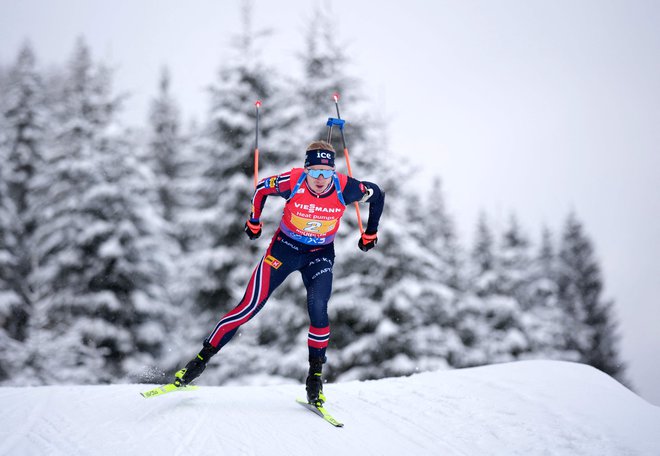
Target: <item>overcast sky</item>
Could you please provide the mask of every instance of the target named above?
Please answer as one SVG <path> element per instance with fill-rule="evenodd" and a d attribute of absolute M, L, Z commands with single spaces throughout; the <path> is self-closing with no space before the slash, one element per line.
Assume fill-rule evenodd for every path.
<path fill-rule="evenodd" d="M 353 63 L 347 69 L 361 79 L 374 107 L 391 121 L 388 132 L 392 149 L 424 166 L 426 178 L 432 173 L 441 176 L 448 206 L 458 222 L 462 241 L 471 241 L 478 214 L 482 210 L 501 225 L 514 212 L 536 242 L 543 224 L 559 234 L 568 213 L 574 209 L 594 242 L 603 270 L 607 297 L 613 299 L 622 334 L 623 355 L 638 393 L 660 406 L 660 194 L 660 2 L 635 0 L 472 1 L 390 0 L 277 1 L 254 0 L 254 27 L 272 29 L 273 35 L 262 43 L 265 60 L 283 70 L 292 67 L 314 5 L 322 3 L 333 12 L 337 34 Z M 186 117 L 203 117 L 207 99 L 203 89 L 215 79 L 221 59 L 226 56 L 231 36 L 240 31 L 240 0 L 150 1 L 0 0 L 0 64 L 13 63 L 21 44 L 29 38 L 42 65 L 61 64 L 69 59 L 78 36 L 84 36 L 96 57 L 116 67 L 116 89 L 130 93 L 124 118 L 135 124 L 145 123 L 148 103 L 155 94 L 161 66 L 170 66 L 174 92 Z M 350 117 L 350 106 L 342 106 L 342 116 Z"/>

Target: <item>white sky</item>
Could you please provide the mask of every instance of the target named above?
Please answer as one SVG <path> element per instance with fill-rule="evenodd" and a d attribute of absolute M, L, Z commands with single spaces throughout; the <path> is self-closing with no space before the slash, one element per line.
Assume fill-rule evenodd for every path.
<path fill-rule="evenodd" d="M 463 242 L 470 242 L 480 209 L 502 224 L 513 211 L 536 241 L 544 223 L 558 234 L 569 211 L 574 209 L 594 242 L 604 270 L 607 297 L 614 299 L 623 337 L 623 356 L 629 363 L 629 373 L 638 391 L 648 400 L 660 405 L 660 310 L 658 306 L 660 287 L 660 193 L 660 1 L 600 0 L 406 1 L 333 0 L 327 3 L 335 18 L 337 34 L 353 62 L 348 71 L 360 78 L 375 107 L 390 120 L 389 136 L 392 149 L 442 177 L 447 204 L 457 219 Z M 239 0 L 154 1 L 0 0 L 0 64 L 13 63 L 20 45 L 29 37 L 41 65 L 61 64 L 70 58 L 76 37 L 84 35 L 96 57 L 116 66 L 116 89 L 130 93 L 124 118 L 135 124 L 143 123 L 163 65 L 168 65 L 173 75 L 173 89 L 186 117 L 202 117 L 207 101 L 204 89 L 215 77 L 232 35 L 240 30 Z M 301 51 L 303 31 L 316 1 L 254 1 L 254 28 L 271 28 L 274 34 L 263 42 L 266 60 L 284 71 L 295 71 L 295 54 Z M 350 118 L 350 106 L 342 106 L 342 116 Z"/>

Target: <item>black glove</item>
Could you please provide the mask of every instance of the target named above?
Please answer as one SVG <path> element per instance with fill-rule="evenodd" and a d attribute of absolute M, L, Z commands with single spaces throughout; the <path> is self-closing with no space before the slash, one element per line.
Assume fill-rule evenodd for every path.
<path fill-rule="evenodd" d="M 361 250 L 365 252 L 375 247 L 377 243 L 378 238 L 377 237 L 377 233 L 370 234 L 366 233 L 362 233 L 361 237 L 358 242 L 358 246 Z"/>
<path fill-rule="evenodd" d="M 259 238 L 262 232 L 262 223 L 258 221 L 254 222 L 248 219 L 245 224 L 244 230 L 248 237 L 252 240 Z"/>

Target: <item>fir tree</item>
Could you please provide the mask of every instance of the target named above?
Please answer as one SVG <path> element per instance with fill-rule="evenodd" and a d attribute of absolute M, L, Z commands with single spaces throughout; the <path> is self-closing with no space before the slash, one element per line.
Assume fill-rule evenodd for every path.
<path fill-rule="evenodd" d="M 2 348 L 0 352 L 0 382 L 5 381 L 13 375 L 15 369 L 19 367 L 23 357 L 21 349 L 27 323 L 24 308 L 25 304 L 20 295 L 16 290 L 21 288 L 16 282 L 15 272 L 18 268 L 19 261 L 18 248 L 18 239 L 21 233 L 19 228 L 18 217 L 13 201 L 9 196 L 5 175 L 5 167 L 0 166 L 0 344 Z M 0 151 L 0 161 L 4 163 L 5 159 L 2 148 Z"/>
<path fill-rule="evenodd" d="M 351 107 L 348 119 L 347 132 L 353 145 L 363 142 L 365 138 L 364 123 L 364 115 L 360 114 L 363 98 L 360 93 L 360 84 L 358 79 L 349 75 L 347 70 L 350 63 L 344 47 L 338 40 L 335 25 L 329 5 L 326 9 L 321 5 L 316 5 L 305 33 L 304 43 L 305 49 L 298 56 L 302 69 L 302 79 L 295 81 L 296 106 L 298 111 L 297 118 L 297 137 L 301 138 L 299 142 L 305 144 L 318 139 L 327 139 L 327 131 L 326 122 L 329 117 L 337 117 L 332 98 L 334 93 L 340 94 L 342 102 Z M 334 134 L 333 144 L 338 152 L 338 157 L 344 156 L 339 134 Z"/>
<path fill-rule="evenodd" d="M 544 228 L 542 232 L 541 241 L 538 251 L 533 259 L 527 274 L 528 280 L 527 294 L 525 298 L 525 313 L 523 317 L 525 332 L 530 348 L 529 357 L 547 359 L 559 359 L 575 361 L 578 359 L 576 352 L 568 351 L 566 342 L 567 330 L 564 326 L 564 316 L 558 301 L 557 268 L 557 256 L 553 242 L 552 234 L 548 228 Z"/>
<path fill-rule="evenodd" d="M 148 158 L 156 180 L 156 187 L 165 220 L 172 223 L 180 209 L 179 195 L 181 191 L 180 185 L 182 161 L 182 150 L 185 146 L 180 127 L 180 119 L 179 108 L 170 93 L 170 72 L 164 67 L 160 78 L 158 96 L 152 101 L 150 111 L 150 137 Z"/>
<path fill-rule="evenodd" d="M 428 229 L 429 202 L 422 195 L 401 190 L 400 182 L 410 182 L 415 171 L 399 164 L 397 169 L 388 165 L 396 161 L 389 152 L 381 134 L 373 136 L 368 146 L 372 151 L 372 165 L 366 172 L 378 176 L 375 180 L 387 195 L 386 206 L 379 228 L 379 243 L 376 249 L 365 254 L 354 247 L 358 231 L 354 228 L 344 229 L 347 236 L 337 242 L 340 253 L 333 295 L 330 306 L 332 326 L 331 348 L 336 347 L 338 359 L 331 364 L 332 372 L 341 380 L 378 378 L 396 375 L 406 375 L 421 370 L 444 367 L 451 363 L 463 346 L 452 328 L 458 292 L 442 280 L 443 266 L 439 260 L 441 255 Z"/>
<path fill-rule="evenodd" d="M 486 216 L 483 212 L 479 217 L 475 239 L 471 253 L 471 268 L 470 277 L 472 290 L 479 296 L 484 296 L 492 293 L 497 288 L 496 273 L 496 268 L 495 241 L 487 220 Z"/>
<path fill-rule="evenodd" d="M 111 381 L 139 375 L 160 356 L 173 317 L 163 285 L 168 282 L 168 259 L 162 253 L 167 244 L 162 235 L 162 221 L 150 205 L 149 175 L 136 158 L 133 145 L 115 137 L 118 99 L 111 94 L 111 74 L 104 66 L 94 64 L 86 44 L 80 39 L 69 66 L 65 89 L 57 107 L 56 139 L 36 177 L 30 199 L 35 221 L 33 240 L 37 264 L 29 279 L 35 292 L 35 313 L 31 323 L 30 345 L 32 349 L 26 381 L 44 383 L 63 382 L 90 383 Z"/>
<path fill-rule="evenodd" d="M 9 73 L 8 85 L 3 94 L 3 100 L 6 133 L 7 137 L 5 146 L 8 152 L 5 164 L 7 168 L 6 177 L 10 193 L 20 214 L 25 214 L 27 210 L 27 195 L 29 191 L 29 184 L 42 157 L 47 118 L 43 83 L 36 69 L 36 59 L 30 46 L 26 44 L 20 52 L 16 63 Z"/>
<path fill-rule="evenodd" d="M 566 222 L 560 245 L 558 272 L 558 299 L 568 318 L 569 331 L 568 336 L 568 349 L 577 351 L 580 356 L 580 361 L 593 366 L 621 380 L 624 375 L 624 366 L 619 357 L 618 344 L 619 339 L 613 314 L 613 303 L 602 298 L 603 284 L 600 267 L 595 257 L 593 244 L 585 233 L 582 225 L 574 214 L 570 214 Z"/>
<path fill-rule="evenodd" d="M 462 256 L 463 254 L 459 245 L 454 222 L 446 208 L 445 199 L 440 178 L 436 176 L 432 183 L 431 189 L 426 199 L 426 213 L 421 222 L 421 226 L 425 229 L 427 233 L 420 233 L 422 239 L 426 238 L 430 246 L 429 250 L 435 255 L 435 262 L 438 273 L 437 280 L 456 290 L 463 290 L 466 285 L 464 276 Z"/>
<path fill-rule="evenodd" d="M 29 214 L 27 199 L 37 166 L 41 163 L 46 133 L 47 114 L 44 85 L 36 67 L 36 60 L 30 45 L 25 44 L 20 51 L 15 65 L 10 68 L 3 89 L 2 114 L 3 114 L 0 167 L 2 219 L 0 223 L 0 248 L 3 252 L 0 269 L 0 287 L 3 297 L 0 328 L 7 340 L 7 348 L 11 345 L 8 341 L 13 341 L 13 348 L 6 354 L 22 361 L 25 357 L 17 353 L 27 336 L 27 327 L 33 298 L 25 278 L 29 275 L 31 268 L 31 253 L 28 240 L 34 227 Z M 0 378 L 7 369 L 0 366 Z"/>
<path fill-rule="evenodd" d="M 401 233 L 400 226 L 388 218 L 387 214 L 398 213 L 405 217 L 413 210 L 419 210 L 419 205 L 407 204 L 407 200 L 388 194 L 385 209 L 378 231 L 379 242 L 376 248 L 366 253 L 359 250 L 356 245 L 359 234 L 357 227 L 348 223 L 342 226 L 344 236 L 335 242 L 337 254 L 333 292 L 329 307 L 332 333 L 328 358 L 334 355 L 330 363 L 330 373 L 343 380 L 378 378 L 389 375 L 408 373 L 414 369 L 414 355 L 409 347 L 402 346 L 397 342 L 402 338 L 398 328 L 405 325 L 412 326 L 417 323 L 409 317 L 409 297 L 418 290 L 406 290 L 402 282 L 406 279 L 407 271 L 399 266 L 407 258 L 419 251 L 411 235 Z M 384 192 L 396 179 L 391 170 L 387 170 L 381 163 L 373 163 L 380 168 L 378 184 Z M 348 221 L 355 217 L 353 208 L 349 206 L 343 220 Z M 403 251 L 402 244 L 407 244 L 409 250 Z M 392 361 L 399 355 L 396 365 Z"/>
<path fill-rule="evenodd" d="M 497 276 L 496 287 L 499 293 L 505 295 L 515 298 L 520 304 L 524 310 L 529 307 L 527 285 L 528 287 L 529 270 L 531 263 L 531 259 L 529 251 L 530 247 L 530 242 L 520 227 L 517 219 L 515 215 L 511 215 L 508 225 L 502 235 L 498 248 Z"/>
<path fill-rule="evenodd" d="M 494 237 L 487 223 L 484 213 L 478 220 L 477 232 L 471 255 L 472 259 L 472 267 L 470 293 L 466 294 L 458 305 L 457 320 L 457 329 L 466 348 L 459 365 L 468 366 L 515 360 L 528 349 L 528 342 L 523 331 L 522 314 L 519 302 L 513 294 L 516 283 L 520 278 L 514 259 L 521 256 L 514 252 L 523 244 L 515 223 L 506 231 L 499 248 L 495 244 Z M 509 246 L 514 246 L 513 250 L 509 250 Z"/>
<path fill-rule="evenodd" d="M 153 205 L 165 221 L 165 232 L 169 240 L 176 239 L 178 246 L 168 241 L 171 256 L 177 255 L 172 267 L 173 275 L 167 287 L 171 301 L 177 306 L 179 315 L 176 327 L 172 330 L 166 358 L 161 358 L 161 365 L 170 370 L 176 369 L 184 356 L 189 356 L 189 340 L 190 328 L 199 326 L 195 310 L 191 305 L 187 255 L 198 248 L 201 242 L 200 226 L 195 222 L 200 204 L 199 187 L 197 183 L 200 171 L 191 143 L 197 134 L 196 125 L 192 124 L 187 134 L 182 131 L 179 105 L 171 92 L 171 77 L 168 68 L 163 67 L 158 84 L 158 92 L 151 102 L 149 116 L 149 139 L 145 153 L 145 157 L 153 176 L 154 188 L 157 198 Z"/>
<path fill-rule="evenodd" d="M 458 266 L 458 248 L 453 237 L 453 222 L 446 211 L 440 184 L 437 179 L 433 188 L 425 194 L 409 193 L 387 201 L 392 214 L 397 214 L 406 220 L 406 233 L 402 233 L 399 217 L 394 217 L 385 221 L 383 225 L 392 227 L 393 243 L 387 247 L 387 257 L 397 258 L 397 262 L 383 265 L 387 269 L 391 268 L 399 274 L 398 278 L 391 277 L 385 281 L 383 304 L 385 314 L 393 324 L 389 343 L 391 347 L 390 358 L 382 360 L 381 366 L 388 368 L 380 376 L 411 374 L 418 371 L 447 367 L 455 363 L 457 358 L 464 350 L 462 343 L 455 330 L 456 306 L 459 300 L 460 292 L 456 287 L 460 281 Z M 405 175 L 403 181 L 412 181 L 411 177 Z"/>
<path fill-rule="evenodd" d="M 260 53 L 257 41 L 264 34 L 253 32 L 251 24 L 251 5 L 245 2 L 243 10 L 243 28 L 232 42 L 232 58 L 223 62 L 218 78 L 210 89 L 211 109 L 201 138 L 194 146 L 200 168 L 199 192 L 203 197 L 193 216 L 193 232 L 198 233 L 199 240 L 186 258 L 188 293 L 192 300 L 191 307 L 199 316 L 200 325 L 190 334 L 196 345 L 206 336 L 216 321 L 240 301 L 253 268 L 273 231 L 278 202 L 270 200 L 262 219 L 264 226 L 263 239 L 250 243 L 242 230 L 250 211 L 250 201 L 254 190 L 253 173 L 253 162 L 255 131 L 255 100 L 263 100 L 259 132 L 261 155 L 259 174 L 264 177 L 275 172 L 277 164 L 287 162 L 283 139 L 288 123 L 284 99 L 279 85 L 277 72 L 265 64 Z M 274 366 L 254 348 L 261 343 L 275 349 L 279 342 L 270 337 L 268 330 L 259 331 L 252 322 L 248 331 L 240 330 L 236 340 L 225 349 L 222 355 L 226 360 L 223 369 L 209 368 L 204 381 L 221 382 L 252 372 L 272 372 L 266 369 Z M 284 313 L 277 306 L 277 299 L 270 299 L 266 311 Z M 282 337 L 290 337 L 290 332 L 279 327 Z"/>
<path fill-rule="evenodd" d="M 4 128 L 6 139 L 2 145 L 7 154 L 3 161 L 4 177 L 7 184 L 8 197 L 13 201 L 18 219 L 17 245 L 19 261 L 14 271 L 16 290 L 21 296 L 26 308 L 30 306 L 30 293 L 23 279 L 30 273 L 30 253 L 26 241 L 32 232 L 32 224 L 29 215 L 27 199 L 36 169 L 41 164 L 47 133 L 46 126 L 48 115 L 45 99 L 45 90 L 41 77 L 37 72 L 35 57 L 30 46 L 26 44 L 20 52 L 16 63 L 9 73 L 8 84 L 4 92 Z"/>

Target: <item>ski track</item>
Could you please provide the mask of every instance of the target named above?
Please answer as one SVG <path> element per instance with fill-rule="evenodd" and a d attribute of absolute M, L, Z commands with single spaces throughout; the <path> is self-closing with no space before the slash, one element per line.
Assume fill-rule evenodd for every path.
<path fill-rule="evenodd" d="M 76 425 L 69 419 L 65 416 L 60 414 L 44 417 L 40 422 L 38 428 L 31 434 L 36 443 L 40 443 L 38 451 L 33 454 L 38 455 L 55 454 L 68 455 L 74 455 L 85 454 L 85 450 L 80 445 L 78 439 L 80 435 L 80 429 L 76 429 Z"/>
<path fill-rule="evenodd" d="M 426 423 L 414 418 L 424 411 L 423 409 L 410 409 L 403 397 L 391 388 L 388 394 L 374 394 L 366 388 L 360 391 L 351 403 L 349 409 L 360 410 L 361 414 L 366 414 L 371 420 L 376 421 L 374 425 L 387 431 L 387 436 L 384 440 L 383 451 L 395 444 L 406 448 L 413 454 L 426 454 L 427 449 L 434 447 L 445 454 L 450 448 L 438 439 L 437 429 L 428 429 Z M 373 455 L 382 454 L 380 450 Z M 363 416 L 360 420 L 364 420 Z"/>
<path fill-rule="evenodd" d="M 533 394 L 520 387 L 519 382 L 512 378 L 507 381 L 491 381 L 478 376 L 471 376 L 471 382 L 480 393 L 479 400 L 487 399 L 480 406 L 468 407 L 475 412 L 469 418 L 475 424 L 489 430 L 489 434 L 497 441 L 497 447 L 507 447 L 507 442 L 516 442 L 516 438 L 528 443 L 522 446 L 518 444 L 506 451 L 511 455 L 524 455 L 535 454 L 551 456 L 557 451 L 577 456 L 583 455 L 618 456 L 629 455 L 629 451 L 618 445 L 607 435 L 594 429 L 590 424 L 593 420 L 589 414 L 576 410 L 571 416 L 563 410 L 558 410 L 543 388 Z M 480 447 L 480 451 L 485 451 L 494 444 L 485 442 L 484 446 Z M 501 424 L 494 428 L 487 425 L 494 422 Z M 530 437 L 520 439 L 521 435 Z"/>
<path fill-rule="evenodd" d="M 26 435 L 35 434 L 34 431 L 42 415 L 51 403 L 51 396 L 43 394 L 38 390 L 34 390 L 38 400 L 27 411 L 20 397 L 29 388 L 23 389 L 13 388 L 8 390 L 10 393 L 4 402 L 16 404 L 16 406 L 2 412 L 12 417 L 12 421 L 20 424 L 15 428 L 2 426 L 0 429 L 0 455 L 21 454 L 25 454 L 22 449 L 17 449 Z M 12 397 L 18 398 L 12 401 Z"/>
<path fill-rule="evenodd" d="M 181 423 L 181 427 L 185 426 L 185 430 L 181 428 L 183 438 L 177 439 L 180 443 L 175 447 L 174 452 L 175 456 L 187 454 L 193 443 L 201 443 L 203 447 L 208 447 L 208 441 L 212 431 L 212 420 L 209 420 L 209 409 L 208 405 L 206 405 L 198 408 L 201 408 L 194 420 L 190 420 L 186 423 Z"/>
<path fill-rule="evenodd" d="M 337 428 L 295 403 L 296 397 L 304 397 L 304 385 L 282 385 L 266 387 L 203 387 L 196 391 L 183 391 L 148 399 L 138 395 L 150 385 L 60 386 L 33 388 L 0 388 L 0 402 L 6 407 L 0 415 L 0 456 L 49 456 L 168 455 L 297 456 L 303 454 L 381 456 L 412 454 L 423 456 L 521 455 L 620 456 L 654 456 L 659 454 L 660 438 L 654 430 L 660 426 L 660 409 L 646 403 L 617 383 L 601 374 L 566 364 L 521 364 L 515 366 L 468 369 L 463 371 L 421 374 L 408 378 L 326 385 L 327 408 L 345 427 Z"/>

